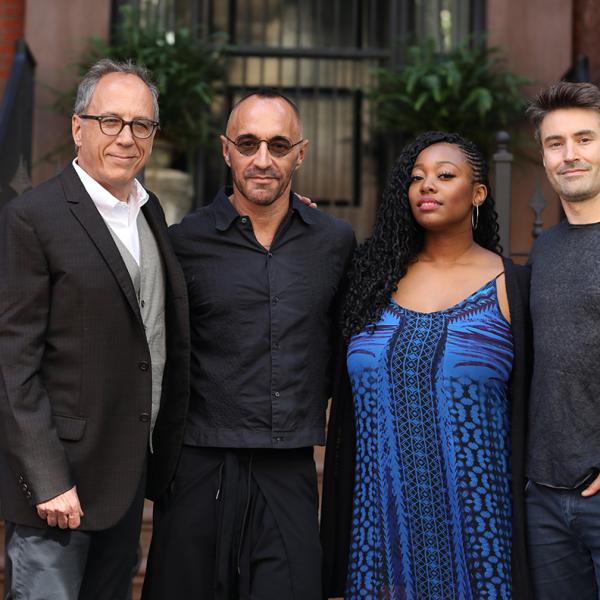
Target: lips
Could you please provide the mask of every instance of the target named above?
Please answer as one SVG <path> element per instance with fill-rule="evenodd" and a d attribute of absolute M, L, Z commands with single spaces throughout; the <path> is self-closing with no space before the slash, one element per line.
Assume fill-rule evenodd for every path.
<path fill-rule="evenodd" d="M 588 169 L 570 169 L 568 170 L 562 171 L 558 174 L 565 176 L 566 175 L 579 175 L 588 172 Z"/>
<path fill-rule="evenodd" d="M 265 181 L 273 179 L 279 179 L 278 173 L 274 169 L 270 169 L 260 170 L 254 168 L 250 168 L 244 174 L 244 178 L 249 179 L 263 180 Z"/>
<path fill-rule="evenodd" d="M 134 156 L 126 156 L 112 155 L 113 154 L 109 155 L 112 159 L 120 161 L 131 161 L 136 159 L 138 157 Z"/>
<path fill-rule="evenodd" d="M 419 200 L 416 205 L 418 209 L 425 211 L 430 210 L 434 210 L 442 204 L 435 199 L 430 197 L 426 197 Z"/>

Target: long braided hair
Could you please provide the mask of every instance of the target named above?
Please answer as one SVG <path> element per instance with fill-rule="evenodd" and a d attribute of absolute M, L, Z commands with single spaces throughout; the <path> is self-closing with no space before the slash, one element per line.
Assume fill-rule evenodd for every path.
<path fill-rule="evenodd" d="M 343 332 L 347 339 L 366 327 L 373 328 L 392 293 L 396 291 L 398 281 L 406 274 L 409 264 L 414 261 L 424 245 L 424 230 L 415 220 L 409 204 L 408 194 L 413 166 L 419 154 L 429 146 L 439 143 L 449 143 L 459 147 L 473 171 L 473 182 L 485 185 L 488 191 L 487 199 L 479 208 L 478 226 L 473 232 L 474 241 L 482 247 L 499 254 L 502 250 L 499 242 L 497 214 L 488 179 L 488 167 L 484 155 L 472 142 L 455 133 L 433 131 L 421 134 L 403 149 L 389 176 L 378 211 L 373 233 L 357 250 L 353 259 L 348 290 L 345 300 L 343 314 Z"/>

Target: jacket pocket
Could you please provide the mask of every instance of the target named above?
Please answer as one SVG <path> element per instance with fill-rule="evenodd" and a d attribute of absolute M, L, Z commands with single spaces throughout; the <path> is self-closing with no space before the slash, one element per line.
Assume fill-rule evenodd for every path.
<path fill-rule="evenodd" d="M 77 441 L 81 440 L 88 420 L 86 418 L 58 415 L 54 414 L 53 419 L 56 426 L 59 438 L 64 440 Z"/>

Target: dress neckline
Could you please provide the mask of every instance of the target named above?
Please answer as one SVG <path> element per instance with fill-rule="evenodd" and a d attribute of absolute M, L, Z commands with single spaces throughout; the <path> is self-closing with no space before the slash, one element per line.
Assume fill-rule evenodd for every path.
<path fill-rule="evenodd" d="M 425 311 L 420 311 L 407 308 L 399 304 L 394 298 L 390 296 L 390 304 L 399 309 L 405 312 L 412 313 L 417 315 L 428 316 L 440 315 L 446 313 L 454 311 L 491 285 L 494 284 L 494 289 L 496 289 L 495 283 L 498 278 L 506 272 L 503 271 L 482 285 L 467 296 L 451 306 L 440 310 L 427 312 Z M 496 291 L 496 303 L 497 301 L 497 289 Z"/>

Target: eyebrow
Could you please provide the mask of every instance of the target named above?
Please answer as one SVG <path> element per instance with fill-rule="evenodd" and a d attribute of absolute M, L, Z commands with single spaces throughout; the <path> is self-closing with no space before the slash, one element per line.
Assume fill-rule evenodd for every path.
<path fill-rule="evenodd" d="M 452 162 L 453 161 L 437 161 L 436 164 L 436 166 L 444 165 L 446 164 L 454 166 L 455 168 L 459 168 L 457 164 Z M 422 168 L 420 165 L 420 163 L 415 163 L 413 166 L 413 168 Z"/>
<path fill-rule="evenodd" d="M 288 141 L 291 139 L 286 136 L 282 134 L 276 134 L 273 136 L 269 138 L 261 138 L 257 135 L 253 133 L 241 133 L 237 135 L 235 139 L 238 139 L 246 137 L 254 138 L 259 139 L 265 139 L 272 140 L 283 139 Z"/>
<path fill-rule="evenodd" d="M 587 129 L 585 130 L 581 130 L 567 136 L 556 134 L 545 137 L 543 141 L 545 143 L 549 141 L 560 140 L 566 137 L 580 137 L 585 135 L 597 137 L 597 132 L 593 130 Z"/>

